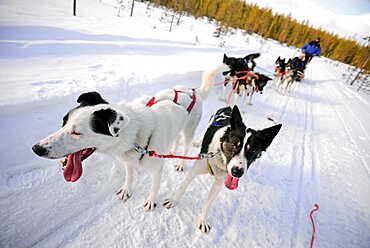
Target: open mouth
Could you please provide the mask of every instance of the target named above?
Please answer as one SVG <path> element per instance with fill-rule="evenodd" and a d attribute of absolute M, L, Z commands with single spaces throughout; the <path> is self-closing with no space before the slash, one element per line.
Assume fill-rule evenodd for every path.
<path fill-rule="evenodd" d="M 238 186 L 238 184 L 239 178 L 233 177 L 228 171 L 227 174 L 225 178 L 224 183 L 225 187 L 229 189 L 230 190 L 235 190 Z"/>
<path fill-rule="evenodd" d="M 82 161 L 89 157 L 95 150 L 95 148 L 87 148 L 67 156 L 62 160 L 61 161 L 61 166 L 64 171 L 64 179 L 69 182 L 74 182 L 78 180 L 81 177 L 82 173 Z"/>

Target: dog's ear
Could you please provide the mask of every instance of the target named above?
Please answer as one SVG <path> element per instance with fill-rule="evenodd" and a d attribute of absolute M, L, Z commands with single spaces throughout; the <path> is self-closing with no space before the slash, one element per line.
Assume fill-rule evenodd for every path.
<path fill-rule="evenodd" d="M 225 54 L 224 53 L 223 59 L 223 63 L 227 65 L 231 62 L 230 61 L 227 55 Z"/>
<path fill-rule="evenodd" d="M 235 105 L 232 110 L 230 121 L 231 129 L 235 129 L 234 130 L 238 129 L 245 130 L 246 128 L 246 127 L 243 122 L 242 117 L 240 113 L 239 109 L 237 105 Z"/>
<path fill-rule="evenodd" d="M 91 117 L 91 127 L 94 132 L 115 137 L 117 137 L 119 133 L 129 122 L 129 117 L 121 111 L 115 110 L 108 108 L 109 109 L 104 109 L 98 110 L 93 113 Z"/>
<path fill-rule="evenodd" d="M 269 82 L 267 81 L 272 80 L 270 77 L 263 75 L 265 83 L 266 82 Z"/>
<path fill-rule="evenodd" d="M 277 125 L 261 130 L 257 131 L 255 136 L 262 140 L 262 144 L 261 147 L 264 152 L 269 146 L 272 142 L 273 140 L 279 132 L 282 126 L 282 124 L 277 124 Z"/>
<path fill-rule="evenodd" d="M 77 100 L 77 103 L 81 103 L 80 104 L 81 107 L 88 106 L 92 106 L 100 104 L 107 104 L 109 103 L 105 101 L 98 92 L 88 92 L 80 95 Z"/>

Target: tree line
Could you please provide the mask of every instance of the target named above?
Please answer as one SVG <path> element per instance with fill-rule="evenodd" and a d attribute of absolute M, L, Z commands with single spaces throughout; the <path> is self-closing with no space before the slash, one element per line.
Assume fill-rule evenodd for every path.
<path fill-rule="evenodd" d="M 328 58 L 361 68 L 364 68 L 368 73 L 370 70 L 370 66 L 367 62 L 370 54 L 369 45 L 363 45 L 355 41 L 353 37 L 342 38 L 335 34 L 325 30 L 311 26 L 307 20 L 300 22 L 293 18 L 291 15 L 273 14 L 272 9 L 267 7 L 261 8 L 255 4 L 248 4 L 240 0 L 150 0 L 149 3 L 158 6 L 163 6 L 174 11 L 180 16 L 185 14 L 200 18 L 206 17 L 211 21 L 216 21 L 218 28 L 217 28 L 219 36 L 223 32 L 225 36 L 232 28 L 244 30 L 248 34 L 256 33 L 264 38 L 270 38 L 286 44 L 290 46 L 301 47 L 308 41 L 312 40 L 317 37 L 321 37 L 321 42 L 322 55 Z"/>

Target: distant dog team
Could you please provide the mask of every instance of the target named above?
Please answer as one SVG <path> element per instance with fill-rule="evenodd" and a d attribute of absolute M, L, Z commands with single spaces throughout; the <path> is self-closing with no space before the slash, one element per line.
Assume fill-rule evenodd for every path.
<path fill-rule="evenodd" d="M 252 99 L 254 92 L 259 92 L 262 94 L 264 88 L 269 80 L 273 80 L 261 73 L 253 71 L 256 66 L 256 62 L 253 60 L 260 56 L 259 52 L 254 54 L 250 54 L 243 58 L 239 58 L 229 57 L 224 53 L 223 63 L 229 66 L 230 70 L 224 72 L 225 79 L 223 91 L 221 99 L 226 100 L 226 88 L 228 83 L 232 83 L 232 89 L 234 92 L 234 100 L 233 105 L 237 105 L 239 96 L 244 93 L 244 98 L 243 102 L 240 106 L 244 107 L 247 104 L 252 106 Z M 247 101 L 247 96 L 249 98 Z"/>

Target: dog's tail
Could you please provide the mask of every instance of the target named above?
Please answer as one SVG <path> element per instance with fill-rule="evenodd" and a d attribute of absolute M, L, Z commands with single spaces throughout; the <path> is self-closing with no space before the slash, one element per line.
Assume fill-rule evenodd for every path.
<path fill-rule="evenodd" d="M 261 54 L 259 53 L 252 53 L 254 54 L 250 54 L 244 57 L 244 59 L 249 61 L 250 60 L 256 59 L 256 58 L 260 57 Z"/>
<path fill-rule="evenodd" d="M 212 88 L 215 83 L 215 78 L 217 75 L 218 74 L 223 72 L 224 71 L 230 70 L 229 66 L 225 65 L 227 64 L 222 64 L 210 70 L 204 71 L 202 75 L 202 82 L 200 87 L 197 91 L 199 92 L 202 99 L 206 99 L 208 97 L 212 90 Z"/>

